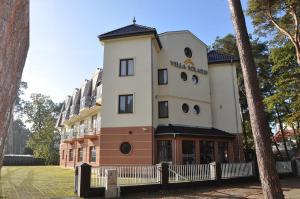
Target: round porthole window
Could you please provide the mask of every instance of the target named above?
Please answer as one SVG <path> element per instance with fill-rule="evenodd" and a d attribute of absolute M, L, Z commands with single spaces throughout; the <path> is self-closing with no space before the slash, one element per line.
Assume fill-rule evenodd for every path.
<path fill-rule="evenodd" d="M 130 143 L 128 142 L 123 142 L 120 146 L 120 151 L 124 154 L 129 154 L 132 148 Z"/>
<path fill-rule="evenodd" d="M 184 103 L 182 106 L 182 109 L 184 113 L 187 113 L 189 111 L 189 107 L 188 104 Z"/>
<path fill-rule="evenodd" d="M 200 109 L 198 105 L 195 105 L 193 108 L 193 113 L 198 115 L 200 113 Z"/>
<path fill-rule="evenodd" d="M 184 50 L 184 52 L 186 56 L 186 57 L 191 58 L 192 56 L 192 52 L 190 48 L 188 47 L 187 46 Z"/>
<path fill-rule="evenodd" d="M 198 78 L 195 74 L 194 76 L 193 74 L 192 79 L 193 84 L 198 84 Z"/>
<path fill-rule="evenodd" d="M 181 78 L 183 81 L 187 81 L 187 74 L 185 72 L 181 72 Z"/>

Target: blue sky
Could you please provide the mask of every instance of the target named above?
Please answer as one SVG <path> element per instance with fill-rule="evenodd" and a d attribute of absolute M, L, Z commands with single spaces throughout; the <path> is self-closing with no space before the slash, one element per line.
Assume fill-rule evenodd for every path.
<path fill-rule="evenodd" d="M 103 59 L 103 48 L 97 38 L 98 35 L 117 28 L 128 25 L 132 23 L 133 16 L 135 16 L 138 24 L 155 27 L 159 33 L 167 31 L 188 29 L 208 45 L 212 44 L 217 36 L 222 37 L 229 33 L 233 33 L 233 28 L 230 16 L 228 5 L 226 0 L 195 0 L 191 1 L 185 0 L 150 0 L 152 1 L 139 0 L 31 0 L 30 11 L 30 46 L 22 80 L 28 82 L 29 87 L 26 92 L 25 98 L 28 98 L 31 93 L 41 93 L 50 96 L 56 103 L 64 100 L 66 96 L 72 93 L 75 87 L 80 87 L 83 80 L 90 77 L 97 67 L 102 67 Z M 253 29 L 249 19 L 247 18 L 248 31 L 251 33 Z M 246 0 L 243 1 L 243 8 L 246 9 Z"/>

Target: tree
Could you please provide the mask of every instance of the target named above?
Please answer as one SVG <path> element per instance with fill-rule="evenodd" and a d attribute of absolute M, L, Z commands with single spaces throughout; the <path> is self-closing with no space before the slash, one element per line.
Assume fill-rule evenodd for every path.
<path fill-rule="evenodd" d="M 264 197 L 270 199 L 270 198 L 279 199 L 284 198 L 279 179 L 276 169 L 274 160 L 272 155 L 271 146 L 266 120 L 264 113 L 264 107 L 261 96 L 258 82 L 256 69 L 252 52 L 251 47 L 241 3 L 239 0 L 228 0 L 229 6 L 231 13 L 233 25 L 236 33 L 237 42 L 241 65 L 244 79 L 244 83 L 246 91 L 247 101 L 249 109 L 251 125 L 253 134 L 260 177 Z"/>
<path fill-rule="evenodd" d="M 46 164 L 57 164 L 59 157 L 59 152 L 56 146 L 59 142 L 59 132 L 56 130 L 55 125 L 59 112 L 59 105 L 55 104 L 49 97 L 41 94 L 31 94 L 31 101 L 26 102 L 24 109 L 25 113 L 27 117 L 27 123 L 31 124 L 31 133 L 28 141 L 27 146 L 32 149 L 33 153 L 35 157 L 45 159 Z"/>
<path fill-rule="evenodd" d="M 252 22 L 255 28 L 256 32 L 261 35 L 274 34 L 277 41 L 285 41 L 287 38 L 294 46 L 297 58 L 298 65 L 300 65 L 300 30 L 299 32 L 300 24 L 300 0 L 248 0 L 248 14 L 252 18 Z"/>
<path fill-rule="evenodd" d="M 8 154 L 22 154 L 25 152 L 26 142 L 28 138 L 30 132 L 28 128 L 25 125 L 22 119 L 24 107 L 24 101 L 22 98 L 23 93 L 24 95 L 24 90 L 27 89 L 27 82 L 20 82 L 13 110 L 12 125 L 8 134 L 7 143 L 5 149 L 5 153 Z"/>
<path fill-rule="evenodd" d="M 29 0 L 1 0 L 0 3 L 0 70 L 0 139 L 0 167 L 2 163 L 4 147 L 7 137 L 9 126 L 11 121 L 13 105 L 15 101 L 17 93 L 17 89 L 20 81 L 29 46 Z"/>
<path fill-rule="evenodd" d="M 277 116 L 277 120 L 280 125 L 281 132 L 285 131 L 283 130 L 283 124 L 290 126 L 293 130 L 296 138 L 298 151 L 300 151 L 300 114 L 300 69 L 296 61 L 296 57 L 294 52 L 294 48 L 290 41 L 285 44 L 285 45 L 271 49 L 270 54 L 270 60 L 272 63 L 272 78 L 275 89 L 271 95 L 265 99 L 265 101 L 269 108 L 277 110 L 276 114 Z M 284 133 L 283 136 L 283 143 L 285 144 Z"/>

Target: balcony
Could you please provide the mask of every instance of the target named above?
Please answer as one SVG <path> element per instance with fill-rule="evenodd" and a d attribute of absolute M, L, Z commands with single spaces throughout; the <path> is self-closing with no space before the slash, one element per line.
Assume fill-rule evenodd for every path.
<path fill-rule="evenodd" d="M 70 112 L 68 111 L 63 111 L 62 114 L 62 123 L 64 123 L 64 121 L 69 120 Z"/>
<path fill-rule="evenodd" d="M 82 110 L 90 107 L 92 103 L 92 97 L 90 96 L 85 96 L 81 98 L 80 103 L 80 112 Z"/>
<path fill-rule="evenodd" d="M 80 128 L 79 133 L 79 137 L 90 138 L 90 139 L 98 137 L 95 135 L 100 132 L 101 127 L 100 124 L 96 124 L 93 128 L 89 127 L 89 129 L 85 124 L 81 124 L 79 130 Z"/>
<path fill-rule="evenodd" d="M 101 85 L 97 87 L 96 94 L 96 105 L 101 105 L 102 103 L 102 85 Z"/>
<path fill-rule="evenodd" d="M 70 129 L 70 130 L 62 134 L 62 141 L 66 143 L 71 143 L 75 141 L 78 136 L 78 132 L 76 130 L 72 129 Z"/>
<path fill-rule="evenodd" d="M 74 104 L 76 105 L 72 105 L 70 108 L 70 117 L 72 117 L 79 114 L 79 110 L 80 106 L 79 108 L 80 105 L 78 104 Z"/>

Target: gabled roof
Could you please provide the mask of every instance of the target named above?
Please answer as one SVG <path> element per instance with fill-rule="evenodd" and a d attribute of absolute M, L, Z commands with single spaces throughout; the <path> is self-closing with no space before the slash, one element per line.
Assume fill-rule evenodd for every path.
<path fill-rule="evenodd" d="M 208 52 L 207 56 L 208 58 L 208 64 L 224 63 L 228 63 L 237 62 L 239 61 L 239 58 L 232 55 L 226 54 L 227 53 L 222 53 L 218 51 L 214 50 L 213 50 L 209 52 Z"/>
<path fill-rule="evenodd" d="M 155 135 L 177 135 L 188 136 L 188 135 L 192 136 L 211 137 L 230 138 L 234 138 L 234 135 L 230 133 L 214 128 L 205 128 L 195 127 L 181 126 L 173 125 L 169 124 L 168 126 L 158 126 L 155 132 Z"/>
<path fill-rule="evenodd" d="M 145 35 L 149 35 L 153 34 L 155 37 L 157 41 L 160 48 L 162 48 L 162 46 L 158 36 L 155 28 L 144 26 L 133 23 L 133 24 L 117 29 L 100 35 L 98 37 L 100 41 L 104 41 L 104 40 L 120 38 L 128 37 Z"/>

